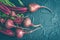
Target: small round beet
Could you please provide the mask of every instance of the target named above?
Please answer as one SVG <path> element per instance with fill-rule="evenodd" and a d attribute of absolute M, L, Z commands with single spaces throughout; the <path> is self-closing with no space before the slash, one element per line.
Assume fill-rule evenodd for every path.
<path fill-rule="evenodd" d="M 13 20 L 9 19 L 6 21 L 6 28 L 8 28 L 9 29 L 14 27 L 14 25 Z"/>
<path fill-rule="evenodd" d="M 15 12 L 13 10 L 11 13 L 11 16 L 15 17 L 16 16 L 17 16 Z"/>
<path fill-rule="evenodd" d="M 23 19 L 22 17 L 17 17 L 14 21 L 15 23 L 20 24 L 22 23 Z"/>
<path fill-rule="evenodd" d="M 18 29 L 16 30 L 17 36 L 18 38 L 22 38 L 24 34 L 24 31 L 22 29 Z"/>
<path fill-rule="evenodd" d="M 41 26 L 41 24 L 35 25 L 32 23 L 30 18 L 26 18 L 24 21 L 24 26 L 26 27 L 30 27 L 31 26 L 36 27 Z"/>
<path fill-rule="evenodd" d="M 0 18 L 0 22 L 3 23 L 5 23 L 5 20 L 2 18 Z"/>

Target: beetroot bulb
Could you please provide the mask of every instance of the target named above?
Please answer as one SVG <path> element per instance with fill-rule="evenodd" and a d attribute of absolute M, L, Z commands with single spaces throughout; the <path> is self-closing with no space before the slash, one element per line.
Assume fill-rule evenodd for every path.
<path fill-rule="evenodd" d="M 27 33 L 23 30 L 21 29 L 16 29 L 17 38 L 22 38 L 24 35 L 25 34 Z"/>
<path fill-rule="evenodd" d="M 16 11 L 11 11 L 11 14 L 10 15 L 14 17 L 16 17 L 17 16 L 15 12 Z"/>
<path fill-rule="evenodd" d="M 49 8 L 45 6 L 41 6 L 35 3 L 30 3 L 32 4 L 29 4 L 30 11 L 33 12 L 37 11 L 38 9 L 43 8 L 47 9 L 48 11 L 52 13 L 51 9 L 49 9 Z"/>
<path fill-rule="evenodd" d="M 0 18 L 0 22 L 3 23 L 5 23 L 5 20 L 2 18 Z"/>
<path fill-rule="evenodd" d="M 19 17 L 15 18 L 14 22 L 17 24 L 21 24 L 23 22 L 23 18 L 22 17 Z"/>
<path fill-rule="evenodd" d="M 30 18 L 26 18 L 24 21 L 24 26 L 27 27 L 31 26 L 36 27 L 41 26 L 41 24 L 35 25 L 32 23 Z"/>
<path fill-rule="evenodd" d="M 14 27 L 14 25 L 13 20 L 9 19 L 6 21 L 6 28 L 8 28 L 9 29 Z"/>
<path fill-rule="evenodd" d="M 0 32 L 6 35 L 10 36 L 14 36 L 14 32 L 12 30 L 6 29 L 8 30 L 0 30 Z"/>

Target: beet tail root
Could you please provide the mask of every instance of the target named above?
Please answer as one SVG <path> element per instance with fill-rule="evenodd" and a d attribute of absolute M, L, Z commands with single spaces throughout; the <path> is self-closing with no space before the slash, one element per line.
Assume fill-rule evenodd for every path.
<path fill-rule="evenodd" d="M 31 24 L 31 26 L 36 27 L 38 27 L 42 25 L 40 24 L 36 24 L 38 25 Z"/>
<path fill-rule="evenodd" d="M 45 6 L 40 6 L 40 8 L 44 8 L 47 9 L 51 14 L 52 12 L 53 11 L 49 8 Z"/>
<path fill-rule="evenodd" d="M 38 27 L 33 30 L 28 31 L 30 32 L 26 32 L 26 34 L 32 33 L 42 28 L 40 27 Z"/>

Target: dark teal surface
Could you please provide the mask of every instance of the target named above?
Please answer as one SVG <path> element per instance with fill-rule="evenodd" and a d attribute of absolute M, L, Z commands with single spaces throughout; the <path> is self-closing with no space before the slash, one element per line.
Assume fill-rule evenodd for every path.
<path fill-rule="evenodd" d="M 49 13 L 49 11 L 45 9 L 40 9 L 37 11 L 33 13 L 27 12 L 26 15 L 29 15 L 32 20 L 33 21 L 32 17 L 34 17 L 34 22 L 32 23 L 37 24 L 41 23 L 43 26 L 43 27 L 35 32 L 31 33 L 32 34 L 27 34 L 25 35 L 21 38 L 20 39 L 16 37 L 10 37 L 0 33 L 0 40 L 60 40 L 60 19 L 59 21 L 60 17 L 60 0 L 22 0 L 25 5 L 26 6 L 27 6 L 31 3 L 36 3 L 40 5 L 43 5 L 49 7 L 52 11 L 54 13 Z M 17 4 L 15 5 L 20 6 L 18 2 L 16 1 L 18 0 L 12 0 L 11 1 L 15 3 L 13 4 Z M 30 15 L 31 15 L 32 16 L 30 16 Z"/>

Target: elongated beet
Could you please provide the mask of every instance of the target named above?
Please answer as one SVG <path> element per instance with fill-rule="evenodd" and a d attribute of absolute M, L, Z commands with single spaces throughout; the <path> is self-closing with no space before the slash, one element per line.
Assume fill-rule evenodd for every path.
<path fill-rule="evenodd" d="M 11 30 L 7 30 L 9 29 L 5 30 L 0 30 L 0 32 L 6 35 L 10 36 L 14 36 L 14 32 Z"/>
<path fill-rule="evenodd" d="M 29 4 L 29 6 L 30 10 L 29 8 L 30 12 L 34 12 L 41 8 L 45 8 L 46 9 L 51 13 L 52 13 L 51 9 L 49 9 L 49 8 L 45 6 L 41 6 L 35 3 L 33 3 Z"/>

